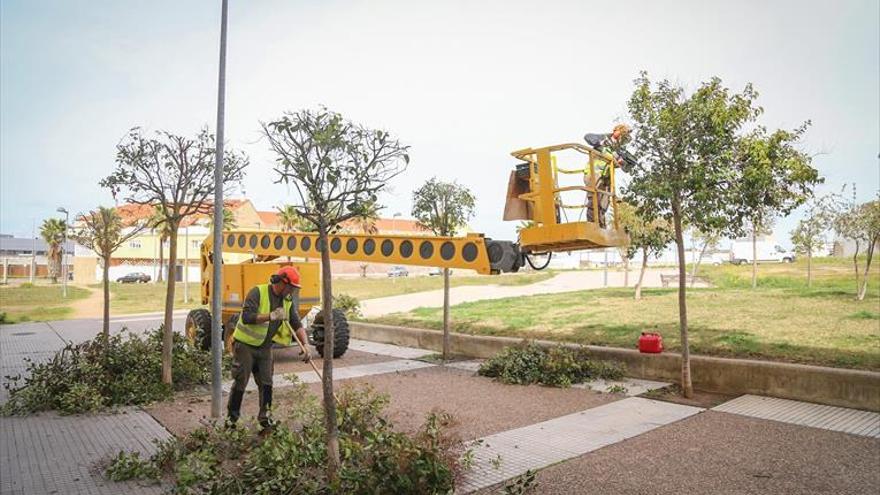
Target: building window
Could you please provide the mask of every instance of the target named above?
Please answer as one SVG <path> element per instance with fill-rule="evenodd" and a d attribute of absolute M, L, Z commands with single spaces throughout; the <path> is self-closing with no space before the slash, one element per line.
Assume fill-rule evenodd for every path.
<path fill-rule="evenodd" d="M 200 241 L 196 240 L 192 240 L 194 241 L 191 241 L 191 247 L 194 249 L 199 249 L 200 247 Z"/>
<path fill-rule="evenodd" d="M 129 247 L 135 249 L 139 249 L 141 248 L 141 244 L 140 240 L 133 240 L 129 242 Z"/>

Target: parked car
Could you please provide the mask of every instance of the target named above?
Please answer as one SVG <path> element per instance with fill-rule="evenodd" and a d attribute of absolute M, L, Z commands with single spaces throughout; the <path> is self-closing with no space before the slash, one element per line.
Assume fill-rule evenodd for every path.
<path fill-rule="evenodd" d="M 431 268 L 431 269 L 428 273 L 429 276 L 441 276 L 443 273 L 443 269 L 439 267 L 433 267 L 435 268 Z M 451 268 L 449 272 L 451 276 L 453 271 L 452 272 Z"/>
<path fill-rule="evenodd" d="M 151 281 L 151 276 L 147 274 L 140 272 L 133 272 L 121 277 L 117 278 L 117 283 L 146 283 Z"/>
<path fill-rule="evenodd" d="M 410 274 L 407 269 L 401 266 L 393 266 L 388 272 L 388 277 L 406 277 Z"/>

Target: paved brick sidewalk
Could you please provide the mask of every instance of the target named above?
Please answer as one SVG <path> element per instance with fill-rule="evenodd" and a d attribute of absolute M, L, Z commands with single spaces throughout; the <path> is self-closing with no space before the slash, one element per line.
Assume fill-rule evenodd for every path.
<path fill-rule="evenodd" d="M 23 417 L 0 417 L 0 495 L 71 494 L 116 494 L 123 493 L 135 495 L 163 493 L 163 487 L 156 485 L 146 485 L 133 482 L 117 483 L 104 479 L 98 464 L 113 456 L 121 450 L 141 452 L 141 456 L 148 456 L 155 452 L 154 440 L 167 438 L 171 435 L 148 414 L 136 408 L 129 408 L 118 414 L 108 414 L 73 416 L 62 416 L 52 413 Z"/>

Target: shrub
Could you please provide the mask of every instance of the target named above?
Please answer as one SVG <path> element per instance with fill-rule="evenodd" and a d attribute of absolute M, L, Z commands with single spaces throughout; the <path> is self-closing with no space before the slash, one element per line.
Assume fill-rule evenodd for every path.
<path fill-rule="evenodd" d="M 164 476 L 174 483 L 176 492 L 224 494 L 252 493 L 257 494 L 286 493 L 322 494 L 351 493 L 391 494 L 406 493 L 450 493 L 460 469 L 459 459 L 463 450 L 463 442 L 444 433 L 452 420 L 447 414 L 431 413 L 419 432 L 411 435 L 396 431 L 383 413 L 389 397 L 377 394 L 370 388 L 343 388 L 339 397 L 339 442 L 342 462 L 338 480 L 334 485 L 327 480 L 323 416 L 317 401 L 302 385 L 297 396 L 307 398 L 269 434 L 261 437 L 250 424 L 231 429 L 208 424 L 178 439 L 171 439 L 163 443 L 146 467 L 135 463 L 128 454 L 120 453 L 107 470 L 107 476 L 115 480 L 139 478 L 154 479 Z"/>
<path fill-rule="evenodd" d="M 345 294 L 339 294 L 333 297 L 333 307 L 343 310 L 348 318 L 356 318 L 362 316 L 360 308 L 360 303 L 358 299 L 352 296 Z"/>
<path fill-rule="evenodd" d="M 9 383 L 3 384 L 10 392 L 8 401 L 0 410 L 4 415 L 21 414 L 54 409 L 66 414 L 78 413 L 96 410 L 106 406 L 138 405 L 168 398 L 174 391 L 161 381 L 162 327 L 141 337 L 123 332 L 105 339 L 102 335 L 80 344 L 69 344 L 45 363 L 35 363 L 28 360 L 26 376 L 6 376 Z M 187 389 L 210 382 L 211 355 L 192 346 L 182 336 L 175 334 L 173 352 L 173 383 L 176 390 Z"/>
<path fill-rule="evenodd" d="M 5 312 L 0 312 L 0 324 L 12 323 L 10 322 L 12 321 L 7 321 L 7 313 Z"/>
<path fill-rule="evenodd" d="M 558 387 L 568 387 L 574 384 L 599 378 L 616 380 L 623 377 L 625 368 L 621 364 L 605 361 L 597 361 L 592 359 L 588 350 L 581 347 L 574 348 L 560 345 L 552 347 L 543 347 L 531 342 L 524 341 L 520 344 L 506 348 L 499 354 L 483 363 L 478 370 L 480 375 L 494 378 L 504 383 L 513 384 L 532 384 L 537 383 Z"/>

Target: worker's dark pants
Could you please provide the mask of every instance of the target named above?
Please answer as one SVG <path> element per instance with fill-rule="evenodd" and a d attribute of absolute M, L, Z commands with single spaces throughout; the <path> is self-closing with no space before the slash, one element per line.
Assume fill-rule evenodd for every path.
<path fill-rule="evenodd" d="M 240 406 L 247 384 L 252 372 L 258 389 L 260 405 L 258 419 L 263 426 L 267 425 L 269 420 L 269 411 L 272 401 L 272 381 L 274 370 L 273 352 L 271 346 L 260 348 L 248 345 L 236 340 L 233 346 L 232 376 L 234 381 L 231 391 L 228 404 L 228 415 L 230 420 L 234 422 L 240 417 Z"/>
<path fill-rule="evenodd" d="M 598 221 L 600 228 L 605 228 L 605 219 L 607 210 L 610 203 L 610 195 L 599 193 L 598 210 Z M 596 184 L 596 189 L 599 191 L 603 191 L 610 192 L 610 178 L 604 174 L 598 177 Z M 587 213 L 586 217 L 588 222 L 593 222 L 593 200 L 594 196 L 592 192 L 588 192 L 586 206 Z"/>

